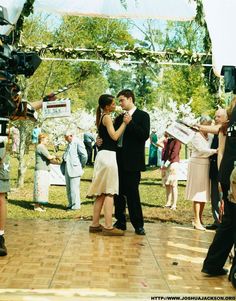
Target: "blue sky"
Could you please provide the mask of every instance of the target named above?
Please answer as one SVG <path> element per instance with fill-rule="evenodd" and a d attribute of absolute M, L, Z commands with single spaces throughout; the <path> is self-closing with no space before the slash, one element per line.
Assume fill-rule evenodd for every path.
<path fill-rule="evenodd" d="M 142 19 L 127 19 L 132 23 L 136 24 L 138 26 L 132 25 L 130 27 L 130 32 L 133 36 L 135 38 L 143 41 L 144 35 L 138 28 L 144 29 L 145 23 L 148 20 Z M 58 14 L 51 14 L 45 13 L 45 16 L 48 16 L 47 21 L 50 28 L 56 28 L 58 25 L 59 27 L 61 16 Z M 156 28 L 164 28 L 164 26 L 166 23 L 166 21 L 160 20 L 153 20 L 154 23 Z"/>

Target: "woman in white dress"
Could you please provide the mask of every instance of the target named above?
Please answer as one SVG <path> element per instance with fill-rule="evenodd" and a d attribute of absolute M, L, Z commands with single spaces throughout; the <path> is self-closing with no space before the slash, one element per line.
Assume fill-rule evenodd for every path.
<path fill-rule="evenodd" d="M 92 223 L 89 228 L 89 232 L 95 233 L 96 232 L 101 232 L 105 235 L 110 236 L 119 236 L 124 235 L 124 231 L 112 226 L 112 216 L 114 199 L 114 195 L 118 194 L 119 189 L 118 172 L 116 157 L 117 141 L 123 133 L 127 124 L 131 121 L 132 117 L 127 114 L 123 115 L 123 122 L 117 130 L 114 129 L 111 113 L 114 112 L 116 106 L 114 97 L 108 94 L 104 94 L 99 97 L 99 105 L 97 109 L 96 121 L 99 137 L 102 138 L 103 142 L 99 149 L 94 166 L 94 172 L 92 182 L 89 188 L 87 195 L 88 198 L 95 198 Z M 102 207 L 104 211 L 105 224 L 104 227 L 99 223 Z"/>
<path fill-rule="evenodd" d="M 217 152 L 216 148 L 215 150 L 210 148 L 213 136 L 200 131 L 196 133 L 191 142 L 192 150 L 188 165 L 187 181 L 186 190 L 186 199 L 193 201 L 193 206 L 194 216 L 193 225 L 195 229 L 201 230 L 205 230 L 202 221 L 202 215 L 204 208 L 206 202 L 210 200 L 210 190 L 209 167 L 209 157 Z M 211 123 L 211 119 L 207 116 L 203 116 L 200 120 L 200 125 L 208 125 Z"/>

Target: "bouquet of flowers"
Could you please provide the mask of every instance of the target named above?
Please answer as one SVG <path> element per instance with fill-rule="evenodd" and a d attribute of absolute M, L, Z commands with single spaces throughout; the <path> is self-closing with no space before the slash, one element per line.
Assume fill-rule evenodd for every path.
<path fill-rule="evenodd" d="M 116 108 L 114 112 L 113 112 L 111 116 L 113 120 L 120 115 L 126 112 L 124 112 L 124 110 L 120 107 L 122 106 L 116 106 Z"/>

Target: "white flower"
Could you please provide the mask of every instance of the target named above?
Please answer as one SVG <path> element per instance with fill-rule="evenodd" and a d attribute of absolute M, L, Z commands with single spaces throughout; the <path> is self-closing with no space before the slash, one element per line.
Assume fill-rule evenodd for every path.
<path fill-rule="evenodd" d="M 65 145 L 64 133 L 67 128 L 74 128 L 75 132 L 77 132 L 78 136 L 84 135 L 83 134 L 83 132 L 94 128 L 95 124 L 95 114 L 92 112 L 88 112 L 84 110 L 78 110 L 77 112 L 73 113 L 72 113 L 70 117 L 55 118 L 47 119 L 43 122 L 42 131 L 43 131 L 49 134 L 50 138 L 56 146 L 57 145 L 61 145 L 59 144 Z M 80 130 L 82 131 L 78 131 L 78 128 L 82 129 Z"/>
<path fill-rule="evenodd" d="M 157 129 L 157 133 L 158 137 L 162 136 L 164 133 L 166 129 L 172 122 L 176 120 L 180 120 L 190 125 L 196 124 L 196 119 L 194 113 L 192 113 L 192 110 L 190 104 L 191 104 L 191 100 L 186 104 L 182 104 L 178 106 L 176 102 L 172 100 L 169 101 L 167 108 L 162 109 L 157 107 L 155 107 L 150 111 L 149 112 L 146 108 L 145 111 L 149 114 L 150 118 L 151 128 L 153 128 Z"/>
<path fill-rule="evenodd" d="M 114 112 L 118 115 L 123 113 L 124 111 L 121 106 L 116 106 L 116 108 Z"/>

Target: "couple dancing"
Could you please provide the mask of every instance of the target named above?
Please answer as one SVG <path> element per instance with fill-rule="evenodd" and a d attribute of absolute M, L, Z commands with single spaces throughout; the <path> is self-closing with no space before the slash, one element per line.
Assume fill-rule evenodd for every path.
<path fill-rule="evenodd" d="M 93 220 L 89 230 L 91 232 L 101 232 L 105 235 L 112 236 L 124 235 L 126 228 L 126 202 L 128 207 L 129 215 L 131 223 L 135 229 L 135 233 L 139 235 L 145 235 L 144 224 L 139 192 L 139 184 L 141 176 L 141 171 L 145 171 L 145 141 L 148 139 L 150 130 L 150 120 L 149 115 L 145 112 L 136 108 L 134 94 L 131 90 L 126 89 L 119 92 L 117 96 L 121 107 L 126 113 L 117 117 L 113 123 L 110 114 L 116 109 L 115 100 L 113 96 L 106 94 L 101 95 L 99 99 L 99 105 L 97 110 L 96 123 L 98 130 L 98 134 L 102 142 L 95 160 L 94 169 L 93 180 L 88 192 L 87 197 L 91 198 L 96 197 L 93 212 Z M 104 226 L 100 225 L 100 215 L 103 207 L 105 221 Z M 115 217 L 117 220 L 113 227 L 112 223 L 113 203 L 115 203 Z"/>

